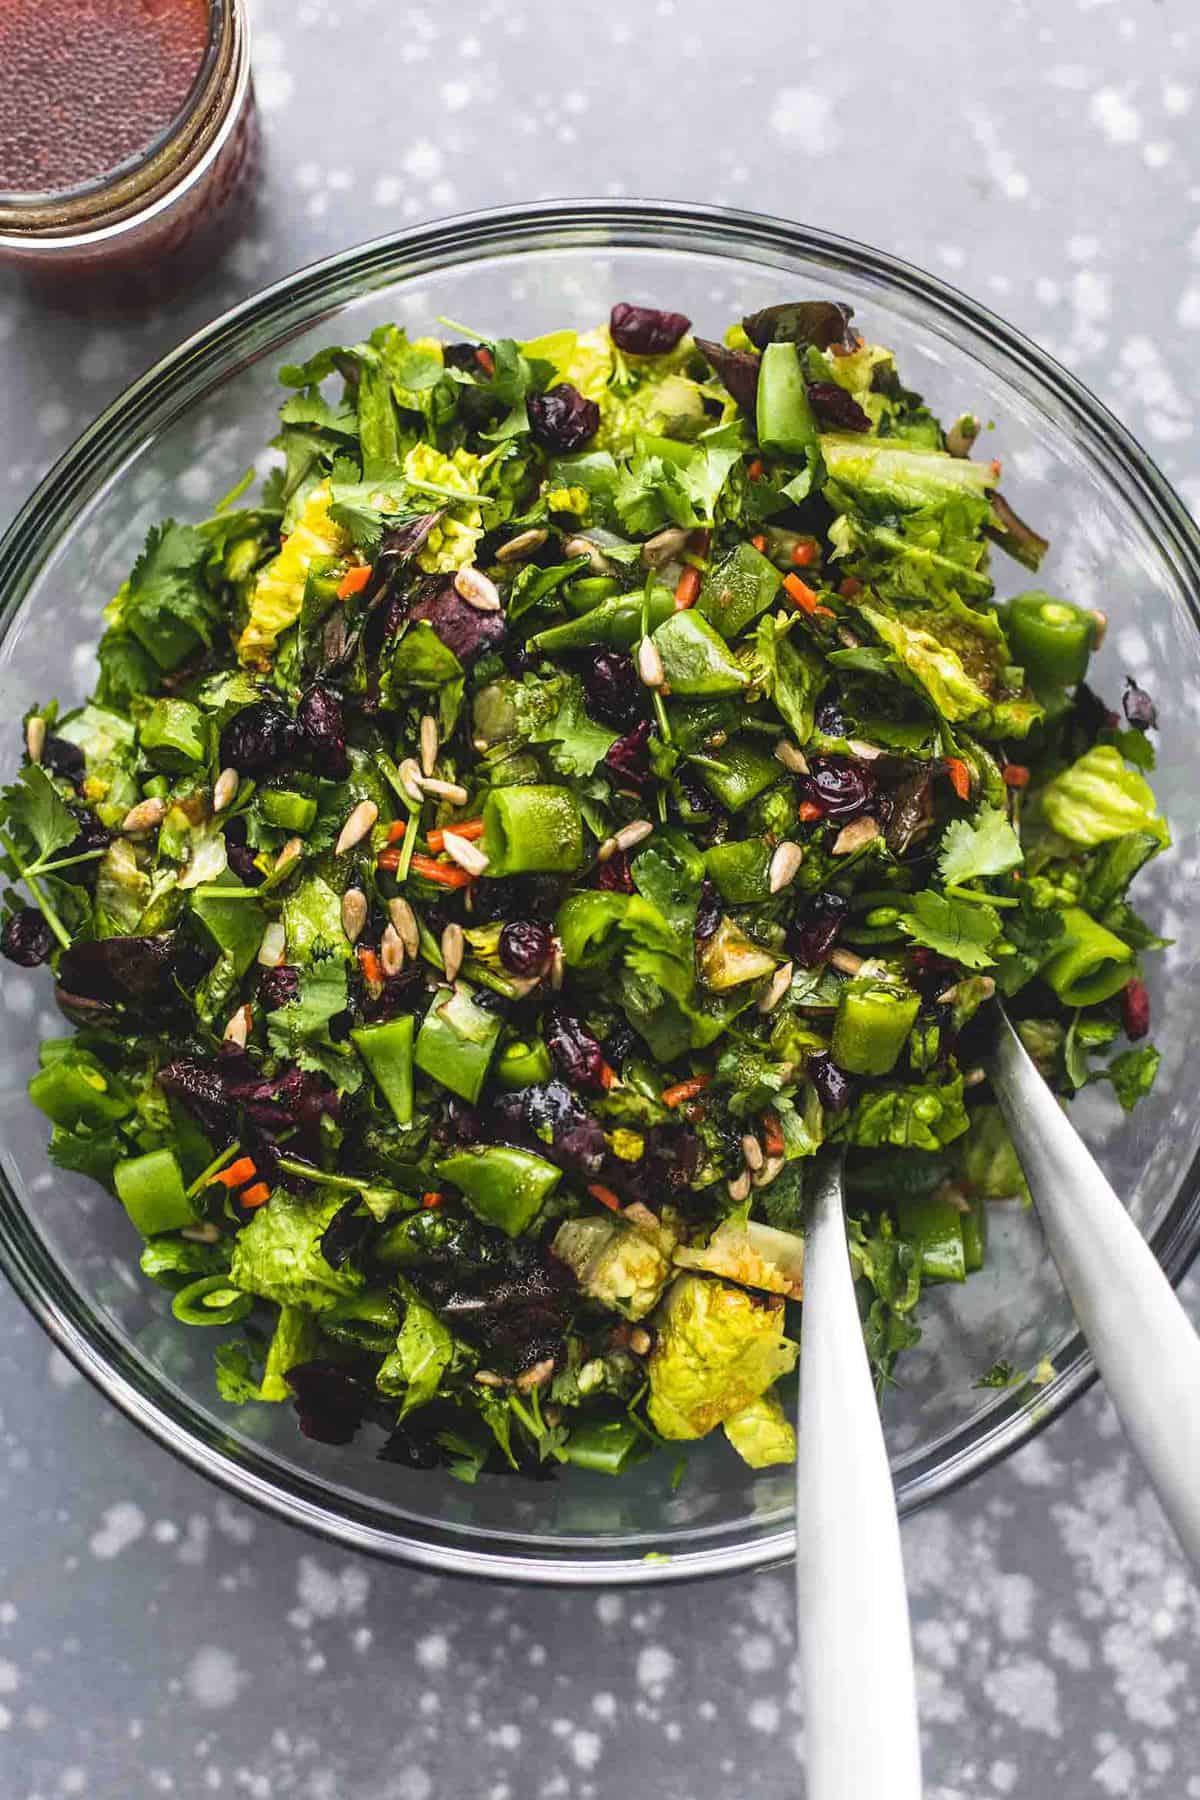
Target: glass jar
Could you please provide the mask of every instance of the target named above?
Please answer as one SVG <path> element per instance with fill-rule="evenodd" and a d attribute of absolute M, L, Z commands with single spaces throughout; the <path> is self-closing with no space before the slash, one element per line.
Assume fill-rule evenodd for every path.
<path fill-rule="evenodd" d="M 192 85 L 176 115 L 141 149 L 104 174 L 49 194 L 0 192 L 0 262 L 18 265 L 53 287 L 67 277 L 114 274 L 139 280 L 161 271 L 164 262 L 212 228 L 247 187 L 256 164 L 257 122 L 251 77 L 245 0 L 209 0 L 207 38 Z"/>

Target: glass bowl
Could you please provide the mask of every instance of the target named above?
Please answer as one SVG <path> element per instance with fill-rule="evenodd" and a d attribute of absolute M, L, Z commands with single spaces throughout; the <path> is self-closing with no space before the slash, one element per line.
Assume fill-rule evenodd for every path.
<path fill-rule="evenodd" d="M 530 336 L 560 324 L 603 320 L 617 298 L 682 309 L 713 336 L 746 310 L 801 293 L 848 299 L 866 336 L 895 347 L 903 375 L 947 419 L 969 409 L 996 423 L 987 452 L 1004 456 L 1007 498 L 1053 542 L 1041 581 L 1111 616 L 1095 679 L 1112 700 L 1128 671 L 1155 695 L 1163 723 L 1157 787 L 1176 840 L 1142 886 L 1140 904 L 1177 946 L 1150 962 L 1162 1069 L 1153 1094 L 1126 1120 L 1107 1093 L 1087 1092 L 1073 1114 L 1171 1277 L 1180 1277 L 1200 1240 L 1196 1163 L 1200 1127 L 1187 1046 L 1200 1005 L 1200 965 L 1191 947 L 1200 798 L 1192 767 L 1200 714 L 1200 540 L 1179 499 L 1128 433 L 1066 372 L 979 305 L 885 254 L 802 226 L 716 209 L 657 203 L 566 202 L 485 213 L 416 228 L 340 255 L 291 277 L 215 321 L 136 382 L 82 437 L 48 476 L 0 544 L 0 709 L 14 722 L 36 698 L 78 702 L 91 686 L 99 610 L 127 572 L 148 526 L 160 516 L 199 517 L 263 451 L 278 399 L 274 370 L 395 317 L 415 332 L 435 329 L 440 314 L 490 332 Z M 48 1165 L 45 1124 L 24 1093 L 40 1034 L 62 1030 L 45 974 L 6 966 L 0 989 L 0 1259 L 19 1292 L 61 1347 L 125 1413 L 183 1459 L 244 1498 L 356 1548 L 449 1571 L 544 1583 L 661 1580 L 754 1567 L 785 1559 L 794 1547 L 791 1470 L 749 1471 L 719 1438 L 694 1448 L 679 1492 L 670 1491 L 672 1457 L 661 1456 L 620 1481 L 576 1471 L 546 1484 L 489 1478 L 472 1487 L 378 1461 L 371 1431 L 338 1450 L 300 1437 L 290 1407 L 231 1408 L 217 1398 L 211 1372 L 215 1333 L 185 1332 L 171 1321 L 166 1294 L 141 1277 L 126 1217 L 99 1188 Z M 1083 1390 L 1094 1373 L 1031 1211 L 994 1207 L 989 1265 L 963 1287 L 928 1291 L 922 1344 L 905 1358 L 883 1408 L 900 1506 L 905 1512 L 955 1486 L 1026 1440 Z M 1055 1371 L 1043 1385 L 998 1390 L 978 1383 L 1000 1358 L 1029 1371 L 1048 1357 Z M 1002 593 L 1029 585 L 1021 570 L 996 554 Z"/>

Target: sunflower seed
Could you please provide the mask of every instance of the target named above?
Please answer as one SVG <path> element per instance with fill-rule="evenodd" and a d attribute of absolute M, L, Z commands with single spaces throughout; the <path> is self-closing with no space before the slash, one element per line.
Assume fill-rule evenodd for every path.
<path fill-rule="evenodd" d="M 489 865 L 489 860 L 486 854 L 472 842 L 447 828 L 443 830 L 442 838 L 444 850 L 457 864 L 473 877 L 478 877 L 484 874 Z"/>
<path fill-rule="evenodd" d="M 469 797 L 468 790 L 459 784 L 423 775 L 418 777 L 418 782 L 424 794 L 436 797 L 457 806 L 466 806 Z"/>
<path fill-rule="evenodd" d="M 548 541 L 549 532 L 543 529 L 534 528 L 519 533 L 496 550 L 495 555 L 498 562 L 519 561 L 539 549 Z"/>
<path fill-rule="evenodd" d="M 397 771 L 401 786 L 406 796 L 414 806 L 419 807 L 423 804 L 425 796 L 421 784 L 421 773 L 417 761 L 410 757 L 402 760 Z"/>
<path fill-rule="evenodd" d="M 563 548 L 565 556 L 572 558 L 587 555 L 592 573 L 599 575 L 607 575 L 612 573 L 613 565 L 602 553 L 593 541 L 583 536 L 574 536 L 565 542 Z"/>
<path fill-rule="evenodd" d="M 971 978 L 979 983 L 979 990 L 982 1000 L 990 999 L 994 995 L 996 986 L 994 979 L 988 976 L 980 976 Z M 937 996 L 936 1003 L 940 1005 L 947 1004 L 953 1004 L 958 998 L 961 984 L 955 983 Z"/>
<path fill-rule="evenodd" d="M 285 961 L 286 947 L 285 928 L 281 922 L 275 921 L 266 926 L 257 954 L 257 962 L 264 967 L 277 967 Z"/>
<path fill-rule="evenodd" d="M 987 1079 L 986 1072 L 982 1067 L 975 1067 L 964 1073 L 962 1079 L 963 1088 L 970 1088 L 980 1085 Z"/>
<path fill-rule="evenodd" d="M 778 1156 L 771 1156 L 765 1160 L 761 1169 L 754 1175 L 752 1184 L 757 1190 L 771 1185 L 782 1171 L 785 1165 L 785 1158 Z"/>
<path fill-rule="evenodd" d="M 809 772 L 807 761 L 803 754 L 793 743 L 785 739 L 776 744 L 774 755 L 792 773 L 804 775 Z"/>
<path fill-rule="evenodd" d="M 226 768 L 220 772 L 214 785 L 212 800 L 212 808 L 214 815 L 224 811 L 235 799 L 239 785 L 239 774 L 234 768 Z"/>
<path fill-rule="evenodd" d="M 847 740 L 848 747 L 855 757 L 863 761 L 870 761 L 877 760 L 885 754 L 883 749 L 864 740 L 853 738 Z"/>
<path fill-rule="evenodd" d="M 641 1326 L 635 1326 L 631 1331 L 629 1337 L 629 1348 L 635 1355 L 644 1356 L 649 1353 L 653 1344 L 653 1340 L 648 1330 Z"/>
<path fill-rule="evenodd" d="M 565 960 L 561 945 L 556 944 L 552 954 L 549 971 L 549 986 L 554 991 L 561 991 L 565 977 Z"/>
<path fill-rule="evenodd" d="M 477 610 L 485 612 L 497 612 L 501 610 L 501 600 L 499 592 L 494 583 L 473 565 L 465 565 L 457 571 L 454 580 L 454 588 L 461 598 Z"/>
<path fill-rule="evenodd" d="M 47 732 L 46 720 L 41 715 L 33 715 L 26 721 L 25 737 L 28 759 L 33 763 L 40 763 L 44 748 Z"/>
<path fill-rule="evenodd" d="M 420 724 L 420 765 L 423 774 L 428 777 L 434 776 L 439 748 L 439 734 L 436 720 L 429 714 L 422 716 Z"/>
<path fill-rule="evenodd" d="M 769 1013 L 778 1005 L 790 987 L 793 975 L 793 964 L 789 961 L 776 970 L 769 985 L 758 1001 L 758 1010 L 762 1013 Z"/>
<path fill-rule="evenodd" d="M 747 1133 L 742 1138 L 741 1145 L 744 1161 L 753 1174 L 762 1168 L 764 1160 L 764 1153 L 762 1147 L 754 1133 Z"/>
<path fill-rule="evenodd" d="M 276 859 L 272 873 L 278 875 L 289 868 L 301 858 L 304 848 L 302 840 L 298 837 L 293 837 L 285 842 Z"/>
<path fill-rule="evenodd" d="M 1108 622 L 1106 613 L 1097 608 L 1093 608 L 1088 610 L 1094 624 L 1093 641 L 1093 649 L 1100 649 L 1106 635 Z"/>
<path fill-rule="evenodd" d="M 751 1176 L 748 1170 L 743 1169 L 742 1173 L 737 1178 L 727 1181 L 727 1190 L 728 1198 L 736 1204 L 741 1203 L 749 1196 L 751 1185 Z"/>
<path fill-rule="evenodd" d="M 341 920 L 344 933 L 351 944 L 356 943 L 364 928 L 368 917 L 368 902 L 362 890 L 353 886 L 344 893 L 341 904 Z"/>
<path fill-rule="evenodd" d="M 335 845 L 335 855 L 341 855 L 353 848 L 371 832 L 379 817 L 379 808 L 373 800 L 363 800 L 356 805 L 346 820 Z"/>
<path fill-rule="evenodd" d="M 121 828 L 123 833 L 133 835 L 154 830 L 163 822 L 167 808 L 161 798 L 153 797 L 136 804 L 126 815 Z"/>
<path fill-rule="evenodd" d="M 244 1049 L 248 1038 L 251 1024 L 250 1007 L 244 1004 L 236 1010 L 227 1022 L 223 1032 L 223 1041 Z"/>
<path fill-rule="evenodd" d="M 856 649 L 861 647 L 861 640 L 845 626 L 839 626 L 837 630 L 837 637 L 844 647 L 850 649 Z"/>
<path fill-rule="evenodd" d="M 517 1376 L 515 1384 L 518 1390 L 523 1393 L 542 1387 L 553 1375 L 555 1367 L 555 1358 L 549 1357 L 541 1360 Z"/>
<path fill-rule="evenodd" d="M 690 533 L 686 528 L 668 527 L 648 539 L 642 546 L 642 560 L 649 568 L 657 568 L 679 555 L 687 544 Z"/>
<path fill-rule="evenodd" d="M 651 637 L 647 636 L 642 639 L 637 652 L 637 665 L 639 677 L 644 685 L 653 689 L 663 687 L 665 680 L 665 670 L 661 654 Z"/>
<path fill-rule="evenodd" d="M 452 921 L 446 925 L 442 933 L 440 946 L 443 961 L 445 978 L 451 982 L 455 981 L 461 969 L 465 951 L 465 940 L 462 928 L 458 923 Z"/>
<path fill-rule="evenodd" d="M 479 1385 L 490 1388 L 503 1388 L 506 1384 L 504 1378 L 490 1370 L 480 1369 L 475 1372 L 473 1379 Z"/>
<path fill-rule="evenodd" d="M 635 820 L 618 830 L 614 839 L 617 849 L 623 852 L 630 852 L 653 834 L 654 826 L 652 822 L 645 820 Z"/>
<path fill-rule="evenodd" d="M 380 963 L 385 975 L 390 976 L 398 975 L 403 969 L 405 957 L 404 945 L 394 926 L 390 923 L 384 928 L 380 943 Z"/>
<path fill-rule="evenodd" d="M 853 821 L 842 829 L 832 846 L 832 855 L 842 855 L 853 853 L 864 847 L 880 835 L 878 823 L 872 816 L 866 815 Z"/>
<path fill-rule="evenodd" d="M 611 836 L 602 841 L 596 853 L 596 860 L 600 863 L 606 863 L 616 854 L 619 847 L 615 836 Z"/>
<path fill-rule="evenodd" d="M 220 1240 L 221 1233 L 218 1226 L 210 1222 L 182 1228 L 179 1235 L 186 1240 L 204 1244 L 214 1244 Z"/>
<path fill-rule="evenodd" d="M 834 949 L 830 955 L 829 961 L 832 966 L 843 973 L 852 976 L 857 975 L 864 966 L 864 959 L 856 953 L 847 949 Z"/>
<path fill-rule="evenodd" d="M 804 859 L 804 849 L 793 841 L 784 840 L 774 849 L 769 866 L 769 887 L 772 894 L 780 892 L 794 880 Z"/>
<path fill-rule="evenodd" d="M 419 949 L 419 929 L 415 914 L 409 902 L 404 897 L 395 897 L 388 902 L 389 919 L 400 938 L 407 954 L 415 959 Z"/>

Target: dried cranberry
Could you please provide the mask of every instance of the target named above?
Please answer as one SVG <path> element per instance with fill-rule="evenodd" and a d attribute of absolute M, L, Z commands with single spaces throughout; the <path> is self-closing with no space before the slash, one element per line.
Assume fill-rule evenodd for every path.
<path fill-rule="evenodd" d="M 282 964 L 275 967 L 263 970 L 258 979 L 258 997 L 265 1010 L 270 1011 L 279 1009 L 295 1000 L 299 992 L 299 969 L 292 965 Z"/>
<path fill-rule="evenodd" d="M 614 1025 L 605 1038 L 603 1047 L 606 1059 L 613 1068 L 620 1070 L 637 1048 L 637 1035 L 625 1019 L 621 1019 Z"/>
<path fill-rule="evenodd" d="M 372 1390 L 346 1367 L 327 1359 L 315 1359 L 284 1371 L 284 1376 L 295 1397 L 293 1402 L 302 1434 L 316 1441 L 333 1445 L 344 1445 L 350 1443 L 363 1422 L 372 1403 Z"/>
<path fill-rule="evenodd" d="M 275 699 L 265 699 L 242 709 L 223 728 L 220 738 L 220 762 L 223 767 L 231 767 L 245 775 L 263 775 L 295 760 L 300 746 L 300 732 L 291 714 Z"/>
<path fill-rule="evenodd" d="M 1132 1040 L 1142 1039 L 1149 1031 L 1151 1014 L 1149 994 L 1143 982 L 1134 978 L 1121 991 L 1121 1014 L 1125 1035 Z"/>
<path fill-rule="evenodd" d="M 327 686 L 317 683 L 310 687 L 301 698 L 297 710 L 296 721 L 308 750 L 317 760 L 322 774 L 342 779 L 348 770 L 342 707 L 339 697 Z"/>
<path fill-rule="evenodd" d="M 43 915 L 36 907 L 24 906 L 7 920 L 0 936 L 0 952 L 9 960 L 23 967 L 32 968 L 46 962 L 53 948 L 53 934 Z"/>
<path fill-rule="evenodd" d="M 624 352 L 643 355 L 661 354 L 673 349 L 690 327 L 691 320 L 683 314 L 624 303 L 613 305 L 610 316 L 610 335 L 617 348 Z"/>
<path fill-rule="evenodd" d="M 64 857 L 80 856 L 106 848 L 112 842 L 114 835 L 89 808 L 81 804 L 69 803 L 68 808 L 79 824 L 78 836 L 62 851 Z M 84 880 L 96 871 L 89 866 L 63 871 L 63 878 L 69 880 Z"/>
<path fill-rule="evenodd" d="M 157 1083 L 167 1095 L 181 1103 L 215 1142 L 225 1142 L 232 1134 L 234 1114 L 220 1067 L 213 1063 L 204 1063 L 194 1059 L 179 1059 L 161 1068 L 156 1077 Z"/>
<path fill-rule="evenodd" d="M 700 1160 L 700 1141 L 692 1131 L 673 1126 L 655 1126 L 645 1133 L 643 1154 L 636 1164 L 620 1164 L 609 1172 L 627 1197 L 640 1201 L 656 1212 L 660 1211 L 666 1197 L 690 1186 Z"/>
<path fill-rule="evenodd" d="M 838 430 L 853 432 L 870 432 L 871 420 L 863 409 L 848 391 L 835 382 L 818 381 L 807 383 L 807 393 L 809 401 L 822 424 Z"/>
<path fill-rule="evenodd" d="M 227 854 L 229 865 L 245 885 L 257 887 L 265 878 L 263 871 L 256 866 L 255 853 L 243 844 L 227 842 Z"/>
<path fill-rule="evenodd" d="M 1149 694 L 1136 683 L 1132 678 L 1127 676 L 1125 689 L 1122 700 L 1123 710 L 1130 725 L 1143 732 L 1157 727 L 1158 723 L 1157 709 Z"/>
<path fill-rule="evenodd" d="M 408 614 L 414 621 L 426 620 L 444 645 L 466 666 L 486 651 L 496 648 L 504 639 L 506 628 L 503 612 L 484 612 L 472 606 L 457 593 L 452 579 L 441 577 L 426 585 Z"/>
<path fill-rule="evenodd" d="M 705 942 L 716 932 L 722 913 L 722 903 L 718 889 L 709 877 L 705 876 L 702 881 L 694 932 L 697 942 Z"/>
<path fill-rule="evenodd" d="M 444 1319 L 461 1335 L 482 1348 L 490 1361 L 514 1371 L 528 1367 L 548 1356 L 558 1356 L 578 1286 L 570 1268 L 550 1251 L 526 1239 L 510 1242 L 493 1232 L 480 1233 L 483 1256 L 478 1267 L 461 1264 L 450 1272 L 436 1269 L 413 1274 Z"/>
<path fill-rule="evenodd" d="M 632 868 L 628 854 L 622 850 L 617 850 L 604 861 L 598 864 L 594 879 L 594 886 L 598 891 L 629 894 L 635 890 Z"/>
<path fill-rule="evenodd" d="M 499 938 L 499 958 L 505 969 L 520 977 L 537 976 L 546 967 L 553 950 L 553 939 L 546 925 L 529 920 L 513 920 L 504 925 Z"/>
<path fill-rule="evenodd" d="M 427 1471 L 438 1467 L 443 1461 L 443 1453 L 428 1417 L 430 1409 L 422 1406 L 419 1417 L 409 1418 L 392 1432 L 378 1453 L 379 1460 L 417 1471 Z M 448 1421 L 451 1430 L 454 1421 Z"/>
<path fill-rule="evenodd" d="M 477 345 L 471 342 L 456 342 L 443 345 L 442 358 L 444 367 L 472 372 L 478 370 Z"/>
<path fill-rule="evenodd" d="M 600 1043 L 576 1017 L 560 1012 L 550 1016 L 545 1022 L 545 1039 L 554 1063 L 566 1081 L 576 1087 L 604 1091 L 604 1058 Z"/>
<path fill-rule="evenodd" d="M 836 822 L 847 822 L 865 811 L 875 798 L 876 782 L 865 767 L 840 756 L 823 756 L 812 759 L 809 773 L 804 782 L 808 799 L 821 807 L 824 816 Z"/>
<path fill-rule="evenodd" d="M 41 757 L 42 766 L 77 786 L 81 782 L 86 772 L 86 761 L 84 753 L 77 745 L 60 736 L 50 735 L 46 738 Z"/>
<path fill-rule="evenodd" d="M 599 650 L 589 657 L 582 670 L 582 679 L 589 713 L 600 720 L 615 727 L 628 729 L 646 714 L 646 690 L 639 680 L 633 658 L 624 652 L 613 650 Z"/>
<path fill-rule="evenodd" d="M 849 902 L 842 896 L 831 891 L 814 895 L 805 902 L 795 915 L 786 940 L 788 952 L 802 967 L 814 968 L 828 957 L 849 911 Z"/>
<path fill-rule="evenodd" d="M 698 338 L 696 344 L 729 393 L 745 413 L 753 415 L 756 407 L 757 389 L 760 367 L 760 357 L 752 352 L 733 349 L 714 341 Z"/>
<path fill-rule="evenodd" d="M 814 722 L 816 730 L 826 737 L 843 738 L 848 735 L 848 727 L 846 719 L 837 701 L 831 697 L 819 702 L 815 711 Z"/>
<path fill-rule="evenodd" d="M 650 778 L 649 741 L 652 727 L 650 720 L 644 719 L 629 732 L 614 743 L 604 759 L 606 767 L 617 785 L 633 787 L 640 790 Z"/>
<path fill-rule="evenodd" d="M 560 383 L 541 393 L 528 396 L 526 406 L 531 435 L 536 443 L 544 449 L 557 454 L 568 454 L 578 450 L 594 436 L 600 425 L 600 409 L 596 402 L 586 398 L 570 383 Z"/>
<path fill-rule="evenodd" d="M 827 1052 L 821 1052 L 808 1058 L 806 1071 L 823 1106 L 834 1113 L 845 1109 L 851 1099 L 852 1085 L 850 1078 L 833 1060 Z"/>

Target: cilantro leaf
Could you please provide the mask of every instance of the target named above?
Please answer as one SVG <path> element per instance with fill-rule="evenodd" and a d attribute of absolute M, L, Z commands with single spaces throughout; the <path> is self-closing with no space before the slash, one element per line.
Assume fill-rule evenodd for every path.
<path fill-rule="evenodd" d="M 986 950 L 1000 935 L 1000 919 L 991 906 L 950 900 L 932 890 L 923 890 L 912 897 L 911 910 L 900 919 L 901 927 L 913 941 L 972 969 L 992 967 L 993 959 Z"/>
<path fill-rule="evenodd" d="M 586 712 L 582 681 L 573 676 L 566 684 L 554 717 L 530 731 L 531 741 L 550 744 L 550 760 L 559 772 L 568 776 L 588 776 L 617 741 L 618 734 L 610 728 L 596 724 Z"/>
<path fill-rule="evenodd" d="M 1151 1091 L 1161 1062 L 1160 1052 L 1152 1045 L 1137 1050 L 1132 1049 L 1122 1053 L 1111 1061 L 1104 1073 L 1112 1082 L 1117 1098 L 1125 1112 L 1131 1112 L 1140 1100 Z"/>
<path fill-rule="evenodd" d="M 200 642 L 210 646 L 221 617 L 220 602 L 207 587 L 203 572 L 210 548 L 202 531 L 169 519 L 151 529 L 127 583 L 114 602 L 116 622 L 132 633 L 162 671 L 175 668 Z"/>
<path fill-rule="evenodd" d="M 948 827 L 943 838 L 938 867 L 943 881 L 952 885 L 961 885 L 969 881 L 1005 873 L 1019 865 L 1024 859 L 1018 838 L 1002 809 L 987 807 L 981 810 L 975 821 L 955 820 Z"/>
<path fill-rule="evenodd" d="M 348 1009 L 346 967 L 339 959 L 314 963 L 302 973 L 298 998 L 268 1015 L 268 1041 L 272 1049 L 304 1070 L 325 1073 L 337 1086 L 352 1092 L 362 1083 L 361 1065 L 344 1044 L 334 1042 L 329 1031 L 330 1021 Z"/>
<path fill-rule="evenodd" d="M 962 1102 L 962 1078 L 958 1076 L 942 1084 L 899 1086 L 864 1092 L 847 1118 L 842 1133 L 850 1143 L 869 1146 L 888 1145 L 901 1149 L 935 1150 L 961 1136 L 968 1129 L 969 1119 Z"/>
<path fill-rule="evenodd" d="M 704 873 L 704 860 L 681 831 L 661 830 L 656 835 L 652 844 L 639 853 L 633 867 L 634 880 L 638 890 L 657 909 L 672 928 L 691 938 L 694 928 Z"/>
<path fill-rule="evenodd" d="M 10 829 L 16 829 L 35 845 L 39 860 L 48 860 L 78 837 L 80 828 L 78 822 L 60 797 L 45 770 L 38 764 L 28 764 L 19 771 L 18 782 L 5 789 L 2 796 L 5 820 Z"/>

